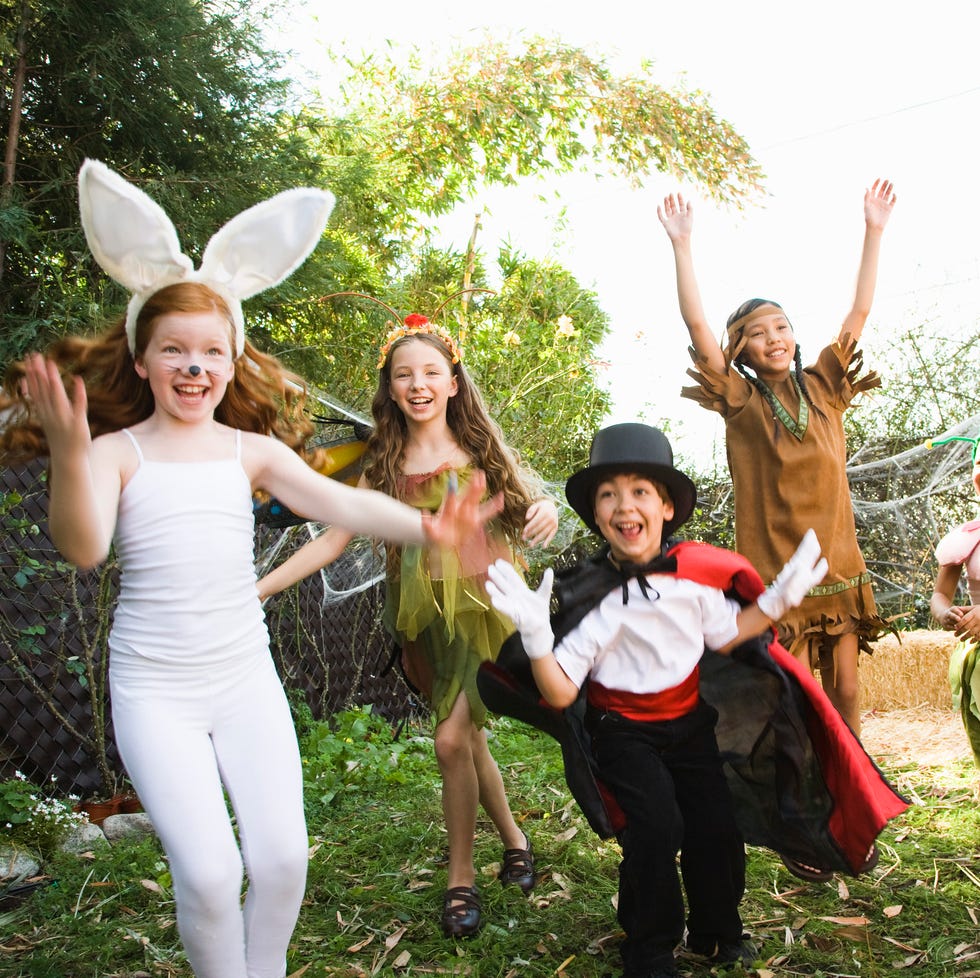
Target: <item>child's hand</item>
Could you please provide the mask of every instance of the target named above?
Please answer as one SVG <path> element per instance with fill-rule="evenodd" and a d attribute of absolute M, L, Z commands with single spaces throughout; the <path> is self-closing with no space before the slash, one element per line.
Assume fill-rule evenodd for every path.
<path fill-rule="evenodd" d="M 756 601 L 759 608 L 771 621 L 779 621 L 787 611 L 799 605 L 812 587 L 820 582 L 827 573 L 828 565 L 826 559 L 820 557 L 820 545 L 814 531 L 810 528 L 804 536 L 794 555 L 786 563 L 773 582 Z"/>
<path fill-rule="evenodd" d="M 438 546 L 452 548 L 469 540 L 483 529 L 490 520 L 503 510 L 503 494 L 499 493 L 486 502 L 481 501 L 486 487 L 485 473 L 475 470 L 462 495 L 456 492 L 452 480 L 446 497 L 438 513 L 430 519 L 423 518 L 423 532 L 429 542 Z"/>
<path fill-rule="evenodd" d="M 87 417 L 87 397 L 84 383 L 81 378 L 76 376 L 70 397 L 61 378 L 57 364 L 38 354 L 33 354 L 25 358 L 23 388 L 27 398 L 44 431 L 52 458 L 73 451 L 87 451 L 91 443 L 91 435 Z"/>
<path fill-rule="evenodd" d="M 550 602 L 553 579 L 551 567 L 545 570 L 541 583 L 536 591 L 531 590 L 510 563 L 498 558 L 487 570 L 486 590 L 495 608 L 512 619 L 520 634 L 525 651 L 530 659 L 544 658 L 553 651 L 554 638 L 550 624 Z"/>
<path fill-rule="evenodd" d="M 955 630 L 966 609 L 958 606 L 951 606 L 936 619 L 944 630 Z"/>
<path fill-rule="evenodd" d="M 877 230 L 883 230 L 888 221 L 897 198 L 893 191 L 893 184 L 887 180 L 876 179 L 871 189 L 865 191 L 864 202 L 865 219 L 867 227 Z"/>
<path fill-rule="evenodd" d="M 543 547 L 550 543 L 558 529 L 559 519 L 557 507 L 552 499 L 545 497 L 534 502 L 529 508 L 526 514 L 522 538 L 530 547 Z"/>
<path fill-rule="evenodd" d="M 690 237 L 693 229 L 693 206 L 679 194 L 675 195 L 672 194 L 664 198 L 663 205 L 657 207 L 657 215 L 672 242 Z"/>
<path fill-rule="evenodd" d="M 948 610 L 947 615 L 954 611 L 958 613 L 951 626 L 944 623 L 944 627 L 953 630 L 957 637 L 961 639 L 980 640 L 980 610 L 977 606 L 961 607 L 953 607 Z"/>

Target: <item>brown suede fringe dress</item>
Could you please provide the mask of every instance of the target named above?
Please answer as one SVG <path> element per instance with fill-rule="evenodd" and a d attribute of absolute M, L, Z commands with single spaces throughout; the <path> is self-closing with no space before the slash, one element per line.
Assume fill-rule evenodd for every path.
<path fill-rule="evenodd" d="M 889 627 L 877 612 L 866 564 L 859 548 L 850 493 L 845 470 L 846 456 L 843 416 L 857 394 L 881 385 L 874 371 L 861 375 L 864 359 L 848 336 L 843 346 L 835 342 L 821 351 L 816 363 L 803 370 L 811 404 L 806 401 L 794 374 L 772 387 L 755 385 L 731 366 L 722 374 L 695 356 L 695 368 L 687 371 L 699 386 L 684 388 L 681 394 L 722 415 L 725 421 L 727 456 L 734 489 L 736 550 L 750 560 L 766 583 L 773 580 L 811 526 L 815 530 L 830 567 L 827 575 L 779 624 L 780 640 L 796 656 L 808 646 L 810 666 L 829 665 L 837 635 L 856 633 L 861 651 L 871 652 L 870 643 Z"/>

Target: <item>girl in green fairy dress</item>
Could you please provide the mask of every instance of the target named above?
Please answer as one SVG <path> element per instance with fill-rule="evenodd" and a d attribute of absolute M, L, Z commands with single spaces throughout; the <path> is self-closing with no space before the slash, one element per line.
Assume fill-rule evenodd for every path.
<path fill-rule="evenodd" d="M 363 483 L 423 510 L 436 513 L 448 493 L 465 484 L 475 469 L 484 471 L 489 495 L 503 494 L 503 510 L 490 531 L 453 550 L 437 551 L 414 546 L 388 547 L 384 622 L 401 647 L 407 675 L 428 699 L 435 717 L 435 750 L 443 782 L 442 801 L 449 846 L 448 885 L 444 895 L 441 922 L 447 936 L 470 936 L 481 927 L 481 902 L 475 879 L 473 848 L 478 807 L 482 804 L 500 836 L 504 849 L 500 879 L 527 892 L 535 885 L 532 843 L 513 817 L 498 768 L 488 748 L 484 727 L 487 713 L 475 686 L 478 664 L 495 656 L 514 624 L 491 606 L 484 589 L 486 567 L 501 555 L 511 560 L 520 546 L 546 546 L 559 526 L 555 502 L 535 491 L 535 477 L 523 468 L 487 411 L 479 392 L 467 375 L 452 335 L 415 313 L 388 333 L 380 351 L 378 388 L 372 404 L 374 428 L 367 447 Z M 266 597 L 311 574 L 338 557 L 353 535 L 333 526 L 258 582 L 261 597 Z"/>

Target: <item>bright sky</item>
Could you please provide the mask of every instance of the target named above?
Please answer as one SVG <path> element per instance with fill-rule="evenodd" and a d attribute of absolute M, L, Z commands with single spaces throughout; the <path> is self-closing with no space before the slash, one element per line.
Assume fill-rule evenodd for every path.
<path fill-rule="evenodd" d="M 556 257 L 596 294 L 611 318 L 613 334 L 605 349 L 615 407 L 611 421 L 642 420 L 659 425 L 670 418 L 676 444 L 688 461 L 706 461 L 705 453 L 722 452 L 721 429 L 710 414 L 678 396 L 688 362 L 686 333 L 677 310 L 670 245 L 655 215 L 664 194 L 680 190 L 696 201 L 695 258 L 708 315 L 721 333 L 727 314 L 745 299 L 758 294 L 781 301 L 793 322 L 807 362 L 835 333 L 852 297 L 863 231 L 862 192 L 879 175 L 893 180 L 899 199 L 885 236 L 875 305 L 865 341 L 867 365 L 875 365 L 875 349 L 904 327 L 927 318 L 939 334 L 973 326 L 980 310 L 980 193 L 973 187 L 980 158 L 980 75 L 973 5 L 962 0 L 934 0 L 929 5 L 837 0 L 802 6 L 777 0 L 652 3 L 612 0 L 601 3 L 501 0 L 481 5 L 435 0 L 372 0 L 368 3 L 335 5 L 316 23 L 313 14 L 296 16 L 297 36 L 320 37 L 353 53 L 418 45 L 436 57 L 446 44 L 520 32 L 557 37 L 605 56 L 618 71 L 634 71 L 643 59 L 653 60 L 655 81 L 705 90 L 716 110 L 744 135 L 766 174 L 766 204 L 739 212 L 722 210 L 659 173 L 639 192 L 608 178 L 577 177 L 489 194 L 441 224 L 446 239 L 464 248 L 477 210 L 484 211 L 482 246 L 493 255 L 495 240 L 506 234 L 529 255 Z M 555 225 L 561 207 L 568 209 L 562 230 Z"/>

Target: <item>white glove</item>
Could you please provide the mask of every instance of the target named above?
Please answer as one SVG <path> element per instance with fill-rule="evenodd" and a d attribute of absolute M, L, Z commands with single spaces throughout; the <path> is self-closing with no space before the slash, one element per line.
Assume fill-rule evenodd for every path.
<path fill-rule="evenodd" d="M 795 553 L 784 566 L 775 579 L 757 600 L 758 608 L 772 621 L 779 621 L 787 611 L 799 605 L 811 588 L 820 582 L 826 575 L 828 564 L 826 558 L 820 558 L 820 545 L 814 531 L 810 528 L 804 536 Z"/>
<path fill-rule="evenodd" d="M 509 562 L 500 558 L 488 567 L 486 589 L 495 608 L 512 619 L 520 634 L 525 651 L 531 660 L 545 657 L 553 651 L 554 638 L 550 623 L 550 602 L 554 572 L 549 568 L 545 571 L 538 589 L 532 591 Z"/>

